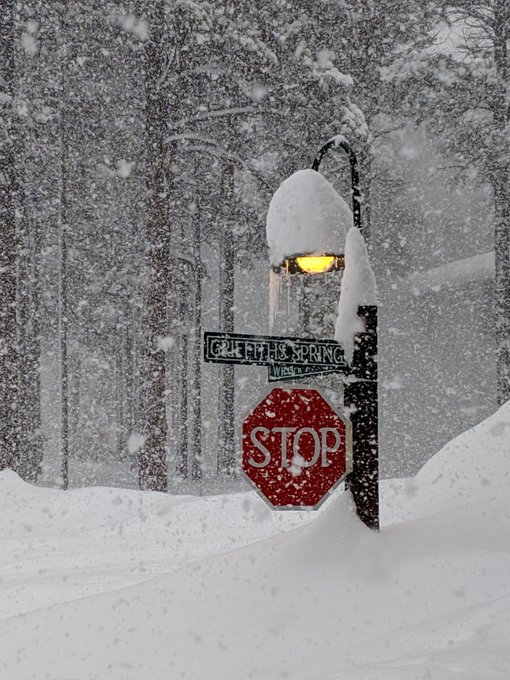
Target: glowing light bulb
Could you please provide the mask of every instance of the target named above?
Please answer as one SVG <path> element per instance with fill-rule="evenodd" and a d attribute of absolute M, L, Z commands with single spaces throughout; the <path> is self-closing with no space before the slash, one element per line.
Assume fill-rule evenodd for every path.
<path fill-rule="evenodd" d="M 296 257 L 296 262 L 299 268 L 306 273 L 315 274 L 324 273 L 330 270 L 336 264 L 336 257 L 333 255 L 321 255 L 317 256 L 304 256 Z"/>

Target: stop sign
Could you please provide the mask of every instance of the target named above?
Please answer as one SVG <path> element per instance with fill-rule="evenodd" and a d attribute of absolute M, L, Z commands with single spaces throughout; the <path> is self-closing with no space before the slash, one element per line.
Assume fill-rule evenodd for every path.
<path fill-rule="evenodd" d="M 347 471 L 347 443 L 350 438 L 350 427 L 348 422 L 339 416 L 322 395 L 315 389 L 295 388 L 275 388 L 259 403 L 243 423 L 243 472 L 251 482 L 274 508 L 316 509 L 325 499 L 327 495 L 344 477 Z"/>

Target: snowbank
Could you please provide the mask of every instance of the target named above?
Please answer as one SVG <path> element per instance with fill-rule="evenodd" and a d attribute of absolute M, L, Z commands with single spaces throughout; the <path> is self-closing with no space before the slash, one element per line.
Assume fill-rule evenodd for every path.
<path fill-rule="evenodd" d="M 396 289 L 402 291 L 410 291 L 414 295 L 418 295 L 437 291 L 444 287 L 461 287 L 473 282 L 494 280 L 495 270 L 495 253 L 491 251 L 460 260 L 454 261 L 438 267 L 433 268 L 423 272 L 415 272 L 397 282 Z"/>
<path fill-rule="evenodd" d="M 484 506 L 499 504 L 505 507 L 505 514 L 510 506 L 510 406 L 510 401 L 483 422 L 452 440 L 421 469 L 412 482 L 408 517 L 419 517 L 435 512 L 447 511 L 453 508 L 460 508 L 470 512 L 465 506 L 473 505 L 484 513 Z"/>
<path fill-rule="evenodd" d="M 121 493 L 150 512 L 131 530 L 147 529 L 146 560 L 161 549 L 181 554 L 181 566 L 126 588 L 47 606 L 0 621 L 0 679 L 23 679 L 166 680 L 176 678 L 191 680 L 274 680 L 278 678 L 348 680 L 506 680 L 510 673 L 510 547 L 508 483 L 510 468 L 510 407 L 509 403 L 488 420 L 450 443 L 424 467 L 416 479 L 388 482 L 383 488 L 383 506 L 390 495 L 398 523 L 385 526 L 380 535 L 367 530 L 356 518 L 349 493 L 338 495 L 313 522 L 221 554 L 211 544 L 209 557 L 197 561 L 197 541 L 206 551 L 210 533 L 237 535 L 242 523 L 246 534 L 255 537 L 257 522 L 250 527 L 241 510 L 246 499 L 249 504 L 248 517 L 262 512 L 262 501 L 250 494 L 218 499 L 214 508 L 210 499 L 176 501 L 159 494 Z M 60 554 L 73 555 L 84 535 L 79 517 L 85 527 L 90 526 L 85 506 L 64 516 L 61 498 L 74 495 L 25 486 L 6 475 L 10 498 L 3 505 L 4 527 L 28 507 L 33 530 L 23 533 L 17 525 L 2 544 L 22 558 L 35 542 L 49 540 L 46 568 L 53 573 L 56 588 L 64 578 L 76 579 L 76 573 L 65 573 L 49 547 L 60 543 Z M 118 531 L 114 490 L 101 489 L 95 499 L 112 524 L 111 539 Z M 85 571 L 93 549 L 93 535 L 88 536 L 76 565 Z M 99 534 L 95 549 L 98 555 L 111 547 L 104 532 Z M 21 575 L 3 566 L 2 588 Z M 33 571 L 31 581 L 45 580 L 48 591 L 53 587 L 46 574 Z M 188 534 L 188 521 L 206 523 Z M 75 495 L 78 507 L 91 490 Z M 46 511 L 35 524 L 37 508 Z M 291 513 L 273 513 L 269 516 L 286 517 Z M 137 513 L 126 511 L 132 523 Z M 197 510 L 202 503 L 211 514 Z M 127 552 L 124 567 L 131 565 Z"/>
<path fill-rule="evenodd" d="M 309 169 L 304 169 L 296 172 L 283 182 L 272 197 L 267 214 L 266 225 L 267 240 L 270 250 L 270 263 L 278 267 L 286 258 L 301 254 L 343 254 L 346 232 L 352 225 L 352 214 L 348 206 L 332 186 L 319 172 Z"/>
<path fill-rule="evenodd" d="M 66 492 L 33 486 L 25 483 L 13 472 L 5 470 L 0 475 L 0 619 L 57 603 L 120 588 L 149 579 L 156 574 L 173 571 L 185 564 L 242 546 L 312 519 L 308 513 L 272 513 L 255 493 L 197 498 L 190 496 L 174 497 L 164 494 L 121 489 L 96 487 L 70 490 Z"/>

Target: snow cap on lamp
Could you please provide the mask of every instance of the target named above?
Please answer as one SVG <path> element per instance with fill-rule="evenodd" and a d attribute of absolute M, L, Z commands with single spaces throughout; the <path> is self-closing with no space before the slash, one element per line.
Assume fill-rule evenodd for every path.
<path fill-rule="evenodd" d="M 266 218 L 266 231 L 270 254 L 271 265 L 277 269 L 288 259 L 301 255 L 321 255 L 328 254 L 343 255 L 347 231 L 353 224 L 352 214 L 348 206 L 328 181 L 317 171 L 310 169 L 304 169 L 296 172 L 284 181 L 273 195 Z"/>

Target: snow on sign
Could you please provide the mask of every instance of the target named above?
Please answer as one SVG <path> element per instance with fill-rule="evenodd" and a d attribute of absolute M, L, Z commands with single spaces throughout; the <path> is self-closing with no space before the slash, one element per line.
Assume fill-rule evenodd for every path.
<path fill-rule="evenodd" d="M 350 463 L 350 424 L 337 413 L 316 389 L 300 388 L 274 388 L 255 408 L 243 423 L 242 437 L 243 447 L 242 469 L 244 474 L 273 508 L 286 509 L 317 509 L 329 494 L 345 477 Z"/>

